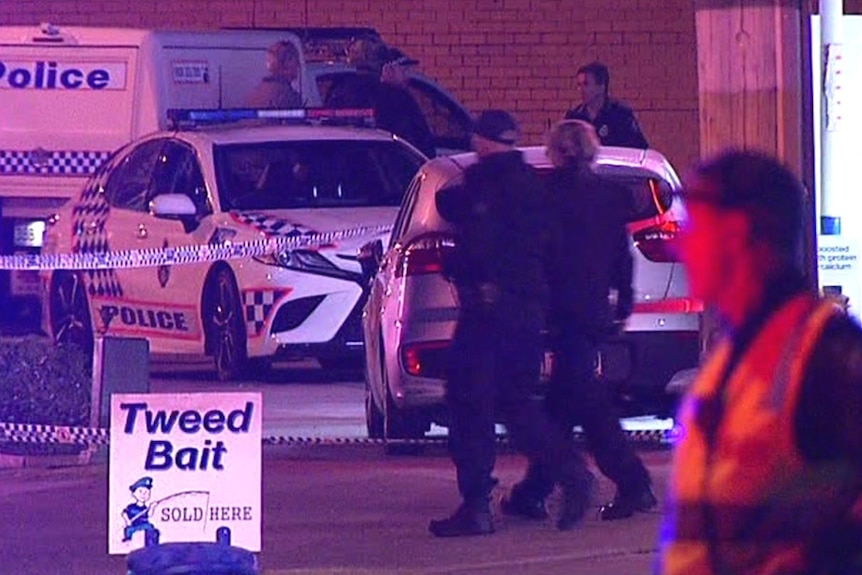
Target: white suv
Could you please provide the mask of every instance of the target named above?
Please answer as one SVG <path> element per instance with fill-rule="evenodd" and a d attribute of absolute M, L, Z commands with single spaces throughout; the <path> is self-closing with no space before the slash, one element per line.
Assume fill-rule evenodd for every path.
<path fill-rule="evenodd" d="M 476 161 L 474 153 L 433 159 L 424 166 L 411 183 L 395 223 L 388 249 L 378 242 L 364 246 L 362 260 L 370 279 L 370 294 L 363 313 L 366 361 L 366 416 L 369 436 L 377 438 L 400 439 L 421 437 L 432 422 L 445 424 L 444 394 L 446 355 L 458 314 L 454 288 L 442 274 L 443 262 L 454 245 L 451 227 L 437 214 L 435 200 L 436 191 L 461 182 L 464 169 Z M 613 387 L 615 396 L 631 415 L 671 409 L 665 387 L 671 379 L 698 365 L 700 306 L 688 298 L 684 271 L 669 248 L 677 229 L 682 209 L 673 199 L 680 182 L 667 160 L 656 151 L 604 147 L 598 157 L 596 171 L 631 188 L 636 205 L 629 224 L 635 261 L 635 305 L 624 334 L 606 343 L 600 350 L 597 367 L 603 380 Z M 525 158 L 544 178 L 552 168 L 543 148 L 525 148 Z"/>
<path fill-rule="evenodd" d="M 304 120 L 277 125 L 234 123 L 191 126 L 149 135 L 120 148 L 91 178 L 77 199 L 69 202 L 52 222 L 46 234 L 45 253 L 96 252 L 202 246 L 361 227 L 386 228 L 394 220 L 405 190 L 425 158 L 415 148 L 388 133 L 366 127 L 317 125 Z M 94 333 L 147 337 L 153 354 L 212 354 L 220 379 L 237 379 L 254 363 L 260 364 L 277 355 L 315 356 L 325 361 L 351 354 L 361 359 L 362 336 L 358 318 L 364 294 L 357 252 L 362 243 L 389 235 L 385 231 L 316 248 L 300 249 L 259 257 L 182 265 L 78 272 L 56 271 L 43 274 L 48 330 L 57 340 L 74 340 L 91 349 Z M 257 112 L 227 110 L 197 114 L 209 122 L 240 118 Z"/>

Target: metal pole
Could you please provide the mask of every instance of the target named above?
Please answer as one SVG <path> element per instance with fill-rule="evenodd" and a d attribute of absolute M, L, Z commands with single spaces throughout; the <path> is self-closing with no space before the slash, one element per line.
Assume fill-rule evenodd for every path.
<path fill-rule="evenodd" d="M 816 187 L 814 147 L 815 129 L 819 130 L 820 121 L 815 124 L 813 112 L 814 84 L 812 76 L 812 11 L 809 2 L 802 2 L 799 12 L 800 24 L 801 99 L 802 135 L 800 161 L 801 159 L 800 174 L 804 185 L 809 192 L 807 196 L 807 210 L 804 223 L 805 234 L 801 269 L 805 270 L 811 287 L 819 287 L 817 248 L 818 222 L 815 194 L 820 192 Z"/>
<path fill-rule="evenodd" d="M 844 91 L 842 53 L 843 31 L 843 0 L 819 0 L 821 36 L 821 54 L 822 76 L 820 97 L 821 101 L 821 145 L 820 234 L 825 235 L 841 235 L 840 205 L 837 188 L 840 181 L 840 137 L 843 126 L 843 89 Z"/>

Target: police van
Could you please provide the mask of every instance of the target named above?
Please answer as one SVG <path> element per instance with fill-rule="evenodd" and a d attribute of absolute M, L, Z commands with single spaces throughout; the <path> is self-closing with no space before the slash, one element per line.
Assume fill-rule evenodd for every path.
<path fill-rule="evenodd" d="M 300 55 L 300 71 L 305 70 L 301 44 L 295 35 L 286 31 L 176 31 L 60 26 L 44 24 L 37 26 L 0 26 L 0 145 L 0 253 L 39 252 L 46 219 L 72 196 L 77 196 L 87 178 L 114 150 L 143 135 L 166 128 L 168 108 L 240 108 L 266 73 L 266 49 L 277 41 L 294 42 Z M 39 278 L 34 272 L 0 273 L 0 305 L 4 310 L 4 320 L 39 324 Z M 9 317 L 14 311 L 27 317 Z"/>

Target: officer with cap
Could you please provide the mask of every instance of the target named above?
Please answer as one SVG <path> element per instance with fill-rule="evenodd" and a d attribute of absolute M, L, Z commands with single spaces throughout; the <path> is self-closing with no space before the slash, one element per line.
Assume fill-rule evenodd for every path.
<path fill-rule="evenodd" d="M 353 42 L 348 50 L 348 61 L 357 68 L 357 74 L 350 75 L 331 87 L 325 99 L 325 106 L 331 108 L 373 108 L 377 127 L 390 132 L 408 141 L 428 157 L 435 157 L 436 149 L 431 131 L 423 112 L 406 87 L 406 80 L 401 82 L 388 81 L 394 72 L 404 72 L 387 66 L 399 67 L 415 61 L 405 58 L 401 52 L 395 52 L 377 37 L 362 37 Z"/>
<path fill-rule="evenodd" d="M 458 323 L 451 347 L 446 397 L 450 411 L 449 448 L 456 468 L 458 487 L 463 501 L 453 515 L 430 523 L 430 531 L 439 538 L 491 534 L 494 530 L 490 505 L 495 459 L 495 422 L 498 411 L 516 447 L 531 459 L 546 465 L 554 481 L 562 486 L 564 499 L 558 522 L 559 529 L 570 529 L 583 517 L 589 502 L 593 478 L 561 427 L 552 425 L 540 404 L 530 400 L 537 383 L 543 352 L 542 332 L 548 297 L 545 270 L 545 255 L 549 239 L 547 205 L 542 184 L 515 146 L 520 132 L 514 117 L 502 110 L 487 110 L 476 119 L 471 142 L 479 161 L 465 170 L 463 185 L 439 190 L 435 201 L 439 215 L 456 226 L 455 251 L 445 271 L 455 284 L 459 301 Z"/>

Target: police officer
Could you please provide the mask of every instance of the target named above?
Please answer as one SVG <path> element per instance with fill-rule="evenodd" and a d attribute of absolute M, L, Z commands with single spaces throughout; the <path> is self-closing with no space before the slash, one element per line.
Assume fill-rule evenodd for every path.
<path fill-rule="evenodd" d="M 685 181 L 684 192 L 688 217 L 681 247 L 692 295 L 715 307 L 726 328 L 681 405 L 680 420 L 685 432 L 676 449 L 668 489 L 668 507 L 661 533 L 659 573 L 666 575 L 743 573 L 754 574 L 858 574 L 849 566 L 862 549 L 862 518 L 859 504 L 862 493 L 862 328 L 833 303 L 819 299 L 804 277 L 800 254 L 805 219 L 804 190 L 793 174 L 771 157 L 750 151 L 727 151 L 697 166 Z"/>
<path fill-rule="evenodd" d="M 549 134 L 547 152 L 556 168 L 549 182 L 549 200 L 556 225 L 550 260 L 551 311 L 549 324 L 555 355 L 555 366 L 546 401 L 548 412 L 567 434 L 575 424 L 581 425 L 599 469 L 616 483 L 617 492 L 615 499 L 600 509 L 602 520 L 622 519 L 657 506 L 648 472 L 623 433 L 606 385 L 594 376 L 598 345 L 612 331 L 620 328 L 632 311 L 632 262 L 626 225 L 632 209 L 629 189 L 596 175 L 591 166 L 600 145 L 593 127 L 585 121 L 569 120 L 558 123 Z M 540 462 L 531 461 L 525 477 L 502 502 L 503 513 L 541 520 L 546 514 L 544 501 L 554 488 L 552 478 Z M 618 295 L 614 310 L 609 303 L 611 288 L 616 288 Z"/>
<path fill-rule="evenodd" d="M 396 71 L 388 68 L 403 66 L 407 61 L 412 65 L 415 61 L 405 58 L 403 54 L 388 47 L 377 37 L 362 37 L 353 42 L 348 49 L 348 61 L 357 67 L 357 73 L 346 77 L 331 87 L 325 98 L 325 106 L 332 108 L 369 108 L 374 110 L 376 125 L 408 141 L 428 157 L 436 156 L 436 149 L 430 128 L 424 115 L 413 97 L 406 88 L 406 82 L 383 81 L 384 68 L 388 72 Z M 388 74 L 384 77 L 389 80 L 392 75 Z"/>
<path fill-rule="evenodd" d="M 577 119 L 591 123 L 595 128 L 602 145 L 645 149 L 649 147 L 631 108 L 619 101 L 608 97 L 609 79 L 608 67 L 597 61 L 578 68 L 577 75 L 577 85 L 582 103 L 566 113 L 565 119 Z"/>
<path fill-rule="evenodd" d="M 498 408 L 517 449 L 548 468 L 551 479 L 562 485 L 564 501 L 557 525 L 561 529 L 571 528 L 582 518 L 589 502 L 593 478 L 559 426 L 553 426 L 539 404 L 530 399 L 538 380 L 543 351 L 541 334 L 548 299 L 544 267 L 548 213 L 542 185 L 515 146 L 519 129 L 513 117 L 503 110 L 487 110 L 478 117 L 471 140 L 479 161 L 465 170 L 463 186 L 443 189 L 435 197 L 439 214 L 456 226 L 456 249 L 446 271 L 454 280 L 460 305 L 458 322 L 450 353 L 447 400 L 450 411 L 449 443 L 463 502 L 451 517 L 430 522 L 430 530 L 435 536 L 446 537 L 489 534 L 494 531 L 490 504 L 495 458 L 495 416 Z"/>
<path fill-rule="evenodd" d="M 247 106 L 254 108 L 268 108 L 287 109 L 303 107 L 302 95 L 295 88 L 294 84 L 298 79 L 300 68 L 300 59 L 298 50 L 294 44 L 285 40 L 276 43 L 269 47 L 266 54 L 266 66 L 269 74 L 263 78 L 248 97 Z"/>

